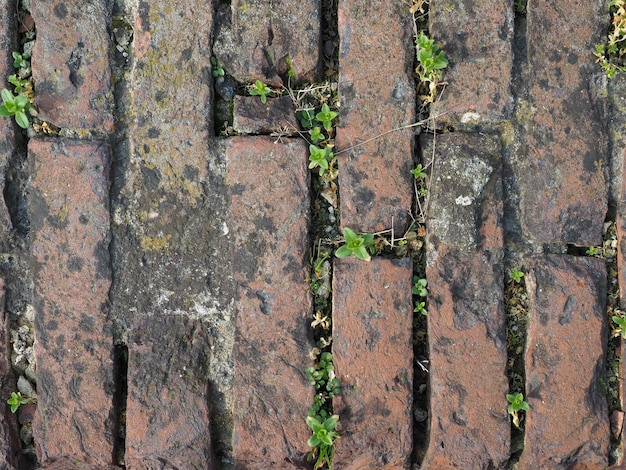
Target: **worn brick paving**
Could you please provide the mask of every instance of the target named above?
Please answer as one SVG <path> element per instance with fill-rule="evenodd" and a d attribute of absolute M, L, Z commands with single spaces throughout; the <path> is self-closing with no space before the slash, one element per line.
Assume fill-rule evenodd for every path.
<path fill-rule="evenodd" d="M 38 465 L 44 469 L 118 469 L 122 450 L 126 469 L 313 468 L 306 460 L 308 431 L 304 420 L 315 394 L 303 372 L 312 362 L 312 303 L 309 291 L 312 206 L 307 142 L 297 136 L 262 136 L 295 123 L 289 100 L 236 97 L 234 125 L 240 137 L 215 137 L 212 113 L 214 97 L 210 57 L 215 54 L 224 68 L 245 83 L 258 78 L 277 87 L 285 80 L 288 56 L 299 79 L 321 79 L 320 1 L 242 2 L 139 2 L 134 6 L 100 1 L 31 1 L 37 36 L 32 62 L 39 116 L 62 129 L 60 136 L 22 135 L 10 119 L 0 119 L 0 178 L 7 202 L 0 209 L 0 290 L 5 291 L 5 345 L 18 308 L 29 304 L 34 314 L 37 401 L 19 414 L 23 425 L 31 412 Z M 525 419 L 524 450 L 517 468 L 605 468 L 609 463 L 609 416 L 603 387 L 609 327 L 605 314 L 606 272 L 603 261 L 564 253 L 600 242 L 606 212 L 618 219 L 619 271 L 624 274 L 624 187 L 622 177 L 626 91 L 622 77 L 606 89 L 591 52 L 608 22 L 599 2 L 561 0 L 531 3 L 525 19 L 516 18 L 510 1 L 431 0 L 430 31 L 448 53 L 447 88 L 434 109 L 449 132 L 416 138 L 412 129 L 394 132 L 366 145 L 350 148 L 375 135 L 414 122 L 417 114 L 412 23 L 402 0 L 338 1 L 340 112 L 337 131 L 341 224 L 359 230 L 405 229 L 413 202 L 410 170 L 421 158 L 433 171 L 426 237 L 426 274 L 429 286 L 429 432 L 418 437 L 426 448 L 422 468 L 506 468 L 511 454 L 511 428 L 505 396 L 508 392 L 504 300 L 507 261 L 514 258 L 524 270 L 530 305 L 525 356 L 526 396 L 531 408 Z M 412 263 L 375 257 L 369 264 L 353 259 L 333 260 L 333 350 L 337 375 L 345 386 L 333 403 L 341 424 L 335 469 L 410 468 L 413 443 Z M 17 417 L 5 406 L 0 426 L 0 469 L 34 468 L 19 448 Z M 1 2 L 0 46 L 7 52 L 0 71 L 9 76 L 16 24 L 12 2 Z M 0 355 L 0 391 L 5 402 L 16 386 L 9 345 Z M 130 44 L 116 48 L 112 25 L 129 28 Z M 30 226 L 20 219 L 26 207 Z"/>

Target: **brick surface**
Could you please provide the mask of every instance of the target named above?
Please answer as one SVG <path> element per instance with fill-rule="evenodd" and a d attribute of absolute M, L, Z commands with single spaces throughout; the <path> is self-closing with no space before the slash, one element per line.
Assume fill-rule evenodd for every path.
<path fill-rule="evenodd" d="M 247 469 L 286 468 L 304 468 L 306 453 L 310 450 L 306 444 L 309 434 L 304 418 L 313 402 L 314 390 L 305 379 L 304 370 L 312 364 L 308 356 L 313 346 L 310 327 L 311 300 L 307 290 L 308 265 L 309 177 L 307 166 L 308 147 L 300 140 L 277 145 L 270 137 L 231 138 L 227 144 L 228 180 L 231 196 L 229 229 L 233 232 L 236 325 L 234 393 L 234 422 L 233 451 L 236 468 Z M 250 171 L 251 164 L 264 171 Z"/>
<path fill-rule="evenodd" d="M 427 216 L 430 243 L 437 248 L 442 246 L 463 251 L 498 248 L 503 246 L 502 224 L 503 216 L 502 191 L 502 166 L 499 140 L 496 136 L 459 133 L 451 133 L 438 136 L 435 143 L 435 159 L 432 165 L 431 193 Z M 430 136 L 422 139 L 424 150 L 424 166 L 431 164 L 433 142 Z"/>
<path fill-rule="evenodd" d="M 554 468 L 569 468 L 571 464 L 586 465 L 590 468 L 603 468 L 608 464 L 609 428 L 606 399 L 601 385 L 606 369 L 607 328 L 605 310 L 606 286 L 606 272 L 603 260 L 592 258 L 576 258 L 568 256 L 551 255 L 534 258 L 531 271 L 525 276 L 530 303 L 529 324 L 525 356 L 526 378 L 526 399 L 531 409 L 526 415 L 524 451 L 519 464 L 519 469 Z"/>
<path fill-rule="evenodd" d="M 40 118 L 63 128 L 88 128 L 111 131 L 113 127 L 112 107 L 113 103 L 110 85 L 109 52 L 110 45 L 107 27 L 110 15 L 107 2 L 103 0 L 87 0 L 83 2 L 68 2 L 61 0 L 31 2 L 31 12 L 37 28 L 37 38 L 31 59 L 33 79 L 36 85 L 36 105 Z"/>
<path fill-rule="evenodd" d="M 527 102 L 518 104 L 517 121 L 527 129 L 524 152 L 525 157 L 517 162 L 516 171 L 521 201 L 521 217 L 523 236 L 539 243 L 559 242 L 587 246 L 600 244 L 607 205 L 607 187 L 605 177 L 607 161 L 606 138 L 602 131 L 604 117 L 590 81 L 590 75 L 596 68 L 594 56 L 590 53 L 605 33 L 600 2 L 572 2 L 567 0 L 533 4 L 528 11 L 528 66 L 530 79 Z"/>
<path fill-rule="evenodd" d="M 248 97 L 244 96 L 235 96 L 234 100 L 233 119 L 233 127 L 236 132 L 247 134 L 266 134 L 283 131 L 288 135 L 295 134 L 300 127 L 297 119 L 294 105 L 290 97 L 286 96 L 278 98 L 268 98 L 266 104 L 262 103 L 259 97 L 253 96 Z"/>
<path fill-rule="evenodd" d="M 5 51 L 0 62 L 0 72 L 1 76 L 6 77 L 14 73 L 10 51 L 14 50 L 13 41 L 13 29 L 15 26 L 13 15 L 8 14 L 11 3 L 6 0 L 0 2 L 0 12 L 3 27 L 0 30 L 0 50 Z M 12 119 L 0 119 L 0 188 L 4 189 L 6 185 L 5 179 L 7 164 L 15 149 L 15 130 L 16 126 Z M 0 249 L 6 252 L 7 241 L 9 232 L 12 227 L 8 210 L 3 199 L 2 203 L 0 203 Z"/>
<path fill-rule="evenodd" d="M 166 461 L 168 468 L 213 469 L 213 461 L 210 434 L 207 390 L 211 340 L 206 323 L 182 315 L 152 316 L 135 319 L 129 351 L 128 374 L 128 393 L 126 423 L 126 468 L 130 470 L 160 468 Z"/>
<path fill-rule="evenodd" d="M 476 123 L 503 120 L 512 107 L 513 99 L 510 88 L 512 64 L 513 10 L 512 4 L 496 0 L 483 0 L 479 2 L 469 2 L 461 0 L 454 0 L 446 2 L 432 2 L 429 11 L 430 37 L 441 43 L 450 64 L 444 71 L 444 79 L 447 84 L 441 95 L 441 99 L 431 108 L 431 116 L 443 114 L 437 121 L 450 123 L 457 126 L 466 123 Z"/>
<path fill-rule="evenodd" d="M 222 7 L 217 23 L 218 27 L 214 47 L 214 52 L 224 69 L 242 83 L 251 83 L 258 79 L 273 86 L 287 85 L 286 75 L 289 68 L 284 58 L 289 58 L 297 80 L 315 81 L 319 75 L 320 45 L 320 0 L 307 0 L 296 2 L 289 0 L 275 0 L 269 5 L 263 0 L 232 0 L 229 4 Z"/>
<path fill-rule="evenodd" d="M 430 254 L 426 272 L 429 289 L 428 321 L 430 372 L 430 417 L 431 421 L 429 443 L 423 465 L 424 469 L 453 468 L 503 468 L 509 458 L 510 425 L 505 397 L 509 389 L 506 373 L 507 357 L 503 305 L 503 274 L 499 252 L 463 253 L 442 249 Z"/>
<path fill-rule="evenodd" d="M 415 83 L 411 76 L 414 56 L 411 22 L 403 3 L 381 0 L 339 0 L 338 5 L 338 26 L 341 45 L 339 53 L 339 95 L 341 106 L 336 135 L 336 151 L 341 152 L 376 135 L 413 122 L 415 118 Z M 403 230 L 408 219 L 413 189 L 409 172 L 413 167 L 413 129 L 406 129 L 385 135 L 367 144 L 353 148 L 339 157 L 339 176 L 341 205 L 341 223 L 357 231 L 371 232 L 391 228 L 392 220 L 397 231 Z M 371 67 L 374 57 L 376 65 Z"/>
<path fill-rule="evenodd" d="M 107 313 L 108 292 L 111 280 L 108 249 L 109 241 L 109 221 L 107 168 L 109 157 L 108 147 L 99 143 L 31 139 L 28 148 L 34 170 L 29 198 L 32 229 L 32 248 L 35 276 L 35 354 L 37 366 L 38 406 L 33 428 L 39 461 L 43 464 L 65 455 L 91 464 L 104 466 L 112 461 L 111 415 L 112 393 L 111 325 Z"/>
<path fill-rule="evenodd" d="M 334 460 L 335 468 L 355 469 L 364 468 L 408 468 L 412 449 L 412 413 L 413 355 L 411 321 L 413 313 L 412 296 L 412 264 L 410 260 L 388 260 L 374 258 L 369 264 L 356 259 L 335 260 L 333 287 L 333 354 L 336 373 L 342 385 L 341 393 L 333 401 L 334 411 L 340 415 L 341 438 L 337 441 Z"/>

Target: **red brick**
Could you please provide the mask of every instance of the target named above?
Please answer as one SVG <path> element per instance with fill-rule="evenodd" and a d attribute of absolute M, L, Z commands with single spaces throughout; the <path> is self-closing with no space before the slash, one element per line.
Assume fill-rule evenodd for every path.
<path fill-rule="evenodd" d="M 108 248 L 110 238 L 109 229 L 108 186 L 107 169 L 109 158 L 109 148 L 102 143 L 30 139 L 28 151 L 34 167 L 29 199 L 32 230 L 32 252 L 35 265 L 35 353 L 37 368 L 38 406 L 33 428 L 39 461 L 44 464 L 65 455 L 90 464 L 105 466 L 112 460 L 112 431 L 111 426 L 112 390 L 111 325 L 107 313 L 108 293 L 111 281 Z"/>
<path fill-rule="evenodd" d="M 79 2 L 67 2 L 62 0 L 32 2 L 31 11 L 37 30 L 37 38 L 31 60 L 33 78 L 36 86 L 35 102 L 40 118 L 63 128 L 81 128 L 111 131 L 113 127 L 111 81 L 109 63 L 109 35 L 107 29 L 110 13 L 106 0 L 91 0 Z"/>
<path fill-rule="evenodd" d="M 307 166 L 308 148 L 302 140 L 292 140 L 286 143 L 274 143 L 274 139 L 259 137 L 231 138 L 226 144 L 228 183 L 231 195 L 229 228 L 234 246 L 233 274 L 236 285 L 235 301 L 236 321 L 234 393 L 234 421 L 233 452 L 236 468 L 255 469 L 277 468 L 281 469 L 306 467 L 305 458 L 309 449 L 305 442 L 311 436 L 304 420 L 313 401 L 314 390 L 305 379 L 304 371 L 313 362 L 307 357 L 314 345 L 309 325 L 311 317 L 311 299 L 307 291 L 310 272 L 308 267 L 309 173 Z M 263 171 L 251 171 L 252 166 Z"/>
<path fill-rule="evenodd" d="M 214 52 L 223 68 L 240 82 L 251 83 L 258 79 L 274 86 L 287 85 L 286 76 L 288 68 L 285 58 L 289 57 L 297 80 L 315 81 L 319 73 L 320 49 L 320 0 L 312 0 L 296 2 L 288 0 L 274 0 L 270 6 L 263 0 L 233 0 L 230 4 L 223 8 L 217 23 L 218 27 L 214 47 Z"/>
<path fill-rule="evenodd" d="M 414 57 L 411 21 L 406 6 L 399 2 L 360 0 L 340 0 L 338 4 L 338 27 L 341 44 L 339 54 L 339 95 L 341 106 L 337 127 L 336 152 L 346 151 L 338 158 L 341 206 L 341 224 L 357 231 L 369 232 L 391 228 L 392 222 L 397 232 L 404 229 L 411 205 L 413 188 L 409 171 L 414 167 L 413 158 L 414 128 L 393 132 L 366 144 L 350 148 L 376 135 L 415 122 L 415 84 L 411 75 Z"/>
<path fill-rule="evenodd" d="M 604 261 L 596 258 L 578 258 L 561 255 L 534 258 L 532 267 L 525 277 L 530 304 L 528 336 L 525 355 L 526 383 L 525 399 L 530 404 L 530 411 L 526 413 L 524 450 L 519 465 L 519 469 L 559 468 L 576 464 L 603 469 L 608 463 L 609 439 L 610 434 L 606 398 L 600 382 L 606 372 L 607 327 L 605 310 L 606 288 L 606 273 Z"/>
<path fill-rule="evenodd" d="M 594 95 L 589 73 L 597 67 L 592 51 L 606 33 L 603 20 L 604 11 L 598 2 L 572 2 L 568 0 L 557 0 L 528 5 L 528 71 L 530 79 L 527 102 L 519 102 L 516 121 L 527 129 L 523 147 L 524 159 L 517 163 L 516 176 L 519 187 L 523 236 L 538 243 L 567 243 L 582 246 L 601 244 L 602 228 L 607 208 L 607 186 L 605 178 L 607 160 L 606 149 L 606 136 L 602 131 L 605 119 L 600 110 L 599 96 Z"/>
<path fill-rule="evenodd" d="M 499 251 L 489 252 L 465 253 L 441 249 L 430 253 L 426 273 L 429 289 L 428 323 L 430 372 L 430 431 L 428 448 L 422 467 L 427 469 L 444 468 L 503 468 L 509 459 L 510 427 L 506 398 L 509 388 L 506 372 L 507 358 L 503 304 L 503 275 Z"/>
<path fill-rule="evenodd" d="M 207 390 L 211 343 L 206 325 L 201 321 L 194 320 L 184 315 L 158 315 L 150 317 L 138 317 L 133 323 L 132 339 L 129 345 L 128 380 L 128 394 L 126 420 L 126 468 L 130 470 L 145 470 L 161 467 L 164 461 L 175 468 L 191 468 L 212 469 L 213 464 L 209 425 L 209 416 Z"/>
<path fill-rule="evenodd" d="M 442 48 L 450 64 L 444 71 L 443 81 L 447 82 L 440 99 L 431 107 L 431 117 L 444 113 L 438 118 L 438 122 L 449 122 L 456 126 L 465 123 L 476 123 L 503 120 L 512 106 L 511 83 L 513 23 L 513 8 L 510 3 L 497 0 L 482 0 L 478 2 L 468 2 L 461 0 L 454 0 L 443 3 L 431 2 L 429 11 L 430 35 Z"/>
<path fill-rule="evenodd" d="M 332 349 L 336 373 L 342 385 L 341 393 L 333 401 L 334 411 L 340 415 L 341 438 L 337 441 L 334 460 L 336 468 L 408 468 L 412 449 L 412 391 L 413 385 L 412 306 L 412 264 L 410 260 L 388 260 L 375 258 L 369 263 L 354 259 L 335 260 L 333 285 L 333 338 Z"/>
<path fill-rule="evenodd" d="M 283 132 L 288 135 L 295 135 L 299 128 L 299 124 L 297 120 L 295 108 L 290 97 L 286 96 L 278 98 L 268 98 L 266 104 L 263 104 L 259 98 L 255 96 L 248 97 L 242 96 L 235 96 L 234 100 L 233 121 L 233 127 L 236 132 L 247 134 L 268 134 L 274 132 Z"/>

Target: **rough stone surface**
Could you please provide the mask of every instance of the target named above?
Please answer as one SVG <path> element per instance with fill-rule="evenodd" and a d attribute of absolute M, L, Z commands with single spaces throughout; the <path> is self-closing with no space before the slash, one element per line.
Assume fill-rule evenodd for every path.
<path fill-rule="evenodd" d="M 235 96 L 234 100 L 233 121 L 233 127 L 236 132 L 247 134 L 268 134 L 274 132 L 283 132 L 288 135 L 294 135 L 299 128 L 299 124 L 297 119 L 294 105 L 290 97 L 286 96 L 278 98 L 268 98 L 266 104 L 262 103 L 259 97 L 253 96 L 248 97 L 242 96 Z"/>
<path fill-rule="evenodd" d="M 231 138 L 227 145 L 228 182 L 231 194 L 229 230 L 233 233 L 234 253 L 233 273 L 236 284 L 235 304 L 236 320 L 234 395 L 234 421 L 233 452 L 236 468 L 255 469 L 277 468 L 281 469 L 306 467 L 305 461 L 309 431 L 304 419 L 313 401 L 313 390 L 304 377 L 305 368 L 312 364 L 308 356 L 313 346 L 309 324 L 311 316 L 311 300 L 307 290 L 308 267 L 309 177 L 307 166 L 307 146 L 300 140 L 279 144 L 268 137 Z M 249 171 L 252 164 L 264 171 Z"/>
<path fill-rule="evenodd" d="M 534 258 L 532 270 L 525 276 L 530 304 L 529 325 L 525 355 L 526 379 L 525 398 L 531 409 L 526 415 L 524 451 L 520 461 L 519 469 L 559 468 L 575 464 L 603 468 L 607 465 L 610 430 L 606 400 L 601 384 L 606 372 L 607 327 L 605 309 L 606 287 L 606 272 L 603 260 L 592 258 L 578 258 L 562 255 L 550 255 Z"/>
<path fill-rule="evenodd" d="M 319 66 L 321 42 L 320 35 L 320 0 L 306 0 L 295 2 L 288 0 L 275 0 L 269 4 L 263 0 L 233 0 L 221 8 L 217 22 L 218 28 L 214 45 L 214 53 L 225 71 L 243 83 L 252 83 L 257 79 L 274 86 L 288 85 L 286 78 L 289 67 L 284 59 L 289 58 L 297 80 L 315 81 L 319 75 Z"/>
<path fill-rule="evenodd" d="M 434 162 L 431 163 L 433 142 L 431 138 L 422 139 L 424 150 L 425 166 L 430 165 L 432 174 L 430 193 L 431 193 L 427 216 L 429 236 L 429 242 L 436 247 L 443 245 L 450 248 L 468 252 L 480 249 L 500 248 L 503 244 L 502 225 L 503 212 L 502 192 L 501 158 L 499 141 L 495 136 L 475 134 L 452 133 L 438 136 L 436 140 Z"/>
<path fill-rule="evenodd" d="M 337 441 L 334 462 L 335 468 L 408 468 L 412 449 L 412 409 L 413 361 L 411 321 L 413 312 L 412 297 L 412 264 L 409 259 L 399 260 L 374 259 L 369 263 L 349 258 L 335 261 L 333 285 L 333 358 L 337 376 L 342 384 L 341 394 L 333 400 L 334 411 L 340 415 L 341 439 Z"/>
<path fill-rule="evenodd" d="M 31 59 L 33 79 L 36 85 L 36 105 L 41 119 L 60 127 L 95 129 L 111 131 L 113 127 L 112 107 L 113 103 L 110 87 L 109 48 L 109 35 L 107 29 L 110 15 L 107 2 L 103 0 L 88 0 L 81 2 L 67 2 L 63 0 L 32 1 L 31 11 L 37 30 L 37 38 Z"/>
<path fill-rule="evenodd" d="M 605 33 L 600 2 L 572 2 L 568 0 L 535 3 L 528 10 L 528 63 L 524 65 L 529 70 L 528 101 L 521 100 L 516 111 L 517 123 L 525 129 L 523 157 L 519 157 L 514 164 L 521 200 L 521 219 L 523 236 L 538 243 L 567 243 L 582 246 L 600 245 L 607 204 L 607 143 L 602 131 L 605 118 L 599 98 L 599 94 L 594 87 L 592 74 L 597 71 L 594 56 L 590 53 Z"/>
<path fill-rule="evenodd" d="M 7 165 L 15 149 L 15 130 L 16 126 L 12 119 L 0 119 L 0 188 L 4 189 L 6 185 L 5 178 Z M 4 15 L 2 18 L 2 28 L 0 28 L 0 50 L 5 51 L 5 55 L 0 62 L 0 73 L 4 78 L 14 73 L 10 53 L 14 48 L 13 43 L 14 19 L 13 15 Z M 7 246 L 8 235 L 12 227 L 10 216 L 4 200 L 0 204 L 0 249 L 6 252 Z M 0 12 L 6 12 L 10 7 L 11 3 L 6 0 L 0 2 Z"/>
<path fill-rule="evenodd" d="M 128 377 L 128 393 L 126 423 L 126 466 L 129 470 L 159 468 L 166 462 L 172 468 L 194 468 L 213 469 L 213 461 L 210 436 L 208 388 L 211 338 L 206 324 L 183 315 L 156 315 L 151 317 L 140 317 L 134 323 L 129 346 Z"/>
<path fill-rule="evenodd" d="M 32 229 L 32 251 L 35 282 L 35 354 L 37 367 L 38 405 L 33 429 L 38 457 L 42 464 L 67 455 L 90 464 L 103 466 L 112 463 L 112 429 L 111 425 L 112 389 L 111 327 L 107 304 L 111 277 L 108 248 L 110 238 L 109 231 L 108 182 L 107 172 L 109 148 L 99 143 L 30 139 L 28 150 L 34 169 L 29 198 Z"/>
<path fill-rule="evenodd" d="M 445 2 L 432 2 L 429 9 L 430 37 L 440 44 L 450 63 L 444 72 L 444 79 L 447 84 L 440 98 L 431 110 L 431 115 L 438 116 L 438 121 L 449 123 L 456 127 L 466 124 L 476 124 L 501 120 L 505 118 L 512 107 L 513 99 L 510 88 L 512 64 L 513 4 L 496 0 L 483 0 L 479 2 L 469 2 L 462 0 L 454 0 Z"/>
<path fill-rule="evenodd" d="M 429 444 L 423 465 L 425 469 L 452 468 L 503 468 L 509 459 L 510 425 L 505 396 L 509 390 L 506 372 L 507 358 L 503 304 L 503 277 L 501 256 L 498 250 L 469 253 L 442 249 L 430 253 L 426 273 L 429 289 L 428 321 L 430 372 L 430 427 Z"/>
<path fill-rule="evenodd" d="M 338 25 L 340 40 L 339 63 L 339 94 L 341 109 L 337 125 L 336 152 L 345 152 L 339 156 L 339 176 L 341 205 L 341 224 L 357 231 L 371 232 L 391 228 L 392 223 L 397 231 L 405 230 L 413 192 L 410 170 L 415 166 L 413 160 L 413 128 L 392 132 L 366 144 L 354 146 L 381 133 L 413 123 L 415 118 L 415 84 L 411 75 L 414 55 L 411 21 L 402 2 L 379 0 L 339 0 L 338 5 Z"/>

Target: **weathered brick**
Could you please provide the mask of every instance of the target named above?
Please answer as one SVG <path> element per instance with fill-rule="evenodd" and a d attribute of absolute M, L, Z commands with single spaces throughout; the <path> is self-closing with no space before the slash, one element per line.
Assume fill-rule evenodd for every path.
<path fill-rule="evenodd" d="M 333 290 L 333 356 L 336 373 L 342 385 L 341 393 L 333 401 L 334 410 L 340 415 L 341 438 L 337 441 L 334 460 L 336 468 L 408 468 L 412 449 L 412 389 L 413 385 L 412 306 L 412 264 L 410 260 L 390 260 L 375 258 L 369 263 L 354 259 L 335 260 Z"/>
<path fill-rule="evenodd" d="M 606 399 L 601 384 L 606 372 L 607 327 L 605 310 L 606 288 L 606 272 L 603 260 L 592 258 L 578 258 L 562 255 L 549 255 L 545 257 L 537 257 L 532 260 L 532 267 L 525 276 L 530 303 L 529 324 L 525 357 L 526 389 L 525 398 L 531 408 L 526 414 L 524 450 L 519 465 L 519 469 L 564 468 L 576 464 L 602 468 L 608 464 L 609 428 Z"/>
<path fill-rule="evenodd" d="M 507 358 L 503 304 L 503 278 L 501 252 L 497 250 L 468 253 L 441 249 L 430 253 L 426 273 L 429 289 L 428 323 L 430 372 L 430 416 L 431 422 L 428 448 L 422 468 L 503 468 L 509 459 L 510 425 L 505 397 L 509 390 L 506 372 Z"/>
<path fill-rule="evenodd" d="M 427 215 L 429 239 L 436 249 L 442 246 L 467 252 L 482 249 L 502 248 L 503 244 L 502 223 L 503 215 L 502 192 L 502 165 L 499 139 L 489 135 L 457 133 L 451 133 L 437 136 L 435 148 L 434 163 L 430 161 L 433 154 L 433 141 L 430 137 L 422 138 L 425 159 L 424 166 L 431 165 L 432 173 L 429 208 Z"/>
<path fill-rule="evenodd" d="M 264 105 L 258 97 L 235 96 L 234 100 L 233 119 L 233 127 L 236 132 L 247 134 L 268 134 L 274 132 L 283 132 L 289 135 L 295 134 L 299 127 L 293 102 L 289 96 L 267 99 L 267 103 Z"/>
<path fill-rule="evenodd" d="M 149 317 L 140 317 L 134 320 L 129 347 L 128 374 L 128 394 L 126 420 L 126 468 L 133 470 L 160 468 L 165 461 L 173 468 L 213 469 L 213 461 L 210 435 L 207 390 L 211 339 L 206 324 L 183 315 L 156 315 Z"/>
<path fill-rule="evenodd" d="M 310 435 L 304 420 L 313 401 L 314 390 L 305 379 L 304 370 L 313 362 L 307 357 L 314 346 L 310 327 L 311 300 L 307 290 L 308 265 L 309 177 L 307 166 L 308 149 L 302 140 L 294 140 L 281 144 L 268 137 L 231 138 L 226 145 L 228 180 L 231 195 L 229 228 L 233 235 L 236 325 L 234 391 L 234 420 L 233 453 L 237 468 L 245 469 L 288 468 L 303 468 L 308 447 L 306 442 Z M 263 171 L 251 171 L 251 165 Z"/>
<path fill-rule="evenodd" d="M 289 67 L 285 59 L 289 58 L 297 80 L 315 81 L 319 74 L 320 48 L 320 0 L 308 0 L 297 2 L 286 0 L 275 0 L 270 6 L 263 0 L 232 0 L 228 6 L 224 6 L 219 13 L 218 26 L 214 47 L 214 53 L 224 69 L 242 83 L 251 83 L 258 79 L 274 86 L 287 85 L 286 77 Z"/>
<path fill-rule="evenodd" d="M 430 36 L 440 44 L 450 64 L 444 71 L 444 79 L 447 84 L 439 100 L 431 106 L 431 115 L 439 116 L 438 122 L 447 122 L 457 125 L 467 123 L 473 124 L 505 119 L 507 114 L 512 107 L 511 80 L 512 61 L 513 7 L 510 3 L 497 0 L 483 0 L 479 2 L 468 2 L 461 0 L 444 2 L 431 2 L 429 12 Z"/>
<path fill-rule="evenodd" d="M 341 223 L 355 230 L 368 232 L 387 229 L 393 225 L 398 230 L 404 230 L 411 204 L 413 188 L 410 171 L 413 167 L 413 128 L 395 131 L 363 145 L 354 146 L 381 133 L 412 123 L 415 118 L 415 83 L 411 76 L 414 54 L 410 16 L 403 3 L 380 0 L 340 0 L 338 4 L 338 26 L 341 43 L 339 54 L 339 93 L 341 108 L 337 125 L 336 152 L 346 152 L 339 156 L 339 172 L 341 207 Z"/>
<path fill-rule="evenodd" d="M 29 197 L 32 232 L 32 248 L 35 283 L 35 354 L 37 367 L 38 407 L 33 427 L 39 460 L 43 464 L 63 456 L 69 456 L 87 463 L 102 466 L 110 463 L 112 458 L 112 430 L 111 426 L 112 390 L 111 325 L 107 313 L 108 292 L 111 280 L 108 248 L 109 239 L 108 177 L 109 148 L 103 143 L 30 139 L 28 150 L 34 169 Z"/>
<path fill-rule="evenodd" d="M 515 172 L 519 189 L 523 236 L 538 243 L 567 243 L 583 246 L 601 244 L 602 228 L 607 208 L 607 186 L 605 178 L 607 159 L 606 137 L 602 131 L 605 119 L 599 99 L 590 80 L 592 71 L 597 67 L 592 51 L 605 33 L 600 2 L 572 2 L 568 0 L 558 0 L 528 5 L 528 62 L 529 78 L 528 101 L 520 101 L 516 114 L 517 122 L 528 132 L 522 145 L 524 157 L 515 162 Z"/>
<path fill-rule="evenodd" d="M 31 2 L 31 12 L 37 28 L 37 38 L 31 60 L 33 78 L 36 85 L 35 102 L 40 118 L 63 128 L 85 128 L 111 131 L 113 127 L 111 85 L 109 63 L 109 35 L 107 29 L 110 14 L 107 0 L 89 0 L 78 2 L 68 2 L 61 0 Z"/>

